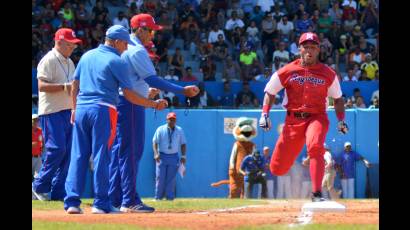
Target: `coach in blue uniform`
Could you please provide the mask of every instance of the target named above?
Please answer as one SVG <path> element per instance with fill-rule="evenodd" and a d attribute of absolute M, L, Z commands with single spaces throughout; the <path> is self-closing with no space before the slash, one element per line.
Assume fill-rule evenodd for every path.
<path fill-rule="evenodd" d="M 109 171 L 110 151 L 115 135 L 117 115 L 116 107 L 119 97 L 118 88 L 122 87 L 125 98 L 133 103 L 160 109 L 166 108 L 167 103 L 163 100 L 151 101 L 130 90 L 132 86 L 128 75 L 128 64 L 120 58 L 121 53 L 127 49 L 128 43 L 132 43 L 127 30 L 122 26 L 116 25 L 109 28 L 106 33 L 105 44 L 87 52 L 81 57 L 74 75 L 72 94 L 74 109 L 71 118 L 74 122 L 71 161 L 65 186 L 67 194 L 64 200 L 64 207 L 68 214 L 77 214 L 82 213 L 80 206 L 81 202 L 80 198 L 84 188 L 87 166 L 91 153 L 93 154 L 94 173 L 93 177 L 95 198 L 92 209 L 92 213 L 99 214 L 118 212 L 111 206 L 108 194 L 109 184 Z"/>
<path fill-rule="evenodd" d="M 75 37 L 74 31 L 68 28 L 60 28 L 55 34 L 55 47 L 50 51 L 41 59 L 37 68 L 37 74 L 39 89 L 39 107 L 38 111 L 40 120 L 40 125 L 43 133 L 45 146 L 45 160 L 37 178 L 36 177 L 32 185 L 32 192 L 38 200 L 62 200 L 65 195 L 65 191 L 64 186 L 67 174 L 70 158 L 72 127 L 70 123 L 70 116 L 72 107 L 72 103 L 69 92 L 71 88 L 71 82 L 75 67 L 73 61 L 69 58 L 75 48 L 81 41 Z"/>
<path fill-rule="evenodd" d="M 261 198 L 267 198 L 267 195 L 266 174 L 264 171 L 265 167 L 265 160 L 258 150 L 254 150 L 252 154 L 245 157 L 243 160 L 239 171 L 244 175 L 245 187 L 245 198 L 252 198 L 253 190 L 253 185 L 260 183 L 262 186 Z"/>
<path fill-rule="evenodd" d="M 136 189 L 136 182 L 138 173 L 139 163 L 143 153 L 145 138 L 145 111 L 144 107 L 132 104 L 120 96 L 120 101 L 118 107 L 118 118 L 116 138 L 112 149 L 113 155 L 110 166 L 110 197 L 112 204 L 116 207 L 120 207 L 121 212 L 153 212 L 155 209 L 144 204 L 141 199 Z M 137 14 L 131 20 L 131 26 L 133 30 L 131 38 L 135 45 L 129 45 L 128 50 L 122 54 L 122 59 L 126 61 L 130 67 L 130 76 L 132 80 L 132 90 L 141 94 L 142 96 L 147 97 L 149 93 L 149 86 L 151 86 L 165 91 L 183 94 L 189 97 L 193 97 L 199 93 L 199 89 L 195 86 L 190 86 L 182 87 L 171 83 L 157 76 L 155 69 L 144 45 L 149 43 L 152 40 L 155 30 L 159 30 L 163 27 L 156 25 L 152 16 L 148 14 Z"/>

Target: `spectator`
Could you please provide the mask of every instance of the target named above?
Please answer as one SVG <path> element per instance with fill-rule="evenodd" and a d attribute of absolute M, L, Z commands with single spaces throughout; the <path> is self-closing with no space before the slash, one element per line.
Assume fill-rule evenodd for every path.
<path fill-rule="evenodd" d="M 308 29 L 311 25 L 313 28 L 313 21 L 309 18 L 309 14 L 306 12 L 304 12 L 302 18 L 297 20 L 296 23 L 296 31 L 298 34 L 302 34 L 303 33 L 308 32 Z"/>
<path fill-rule="evenodd" d="M 240 6 L 240 2 L 237 0 L 236 1 L 232 1 L 231 6 L 231 8 L 226 11 L 227 17 L 231 17 L 234 11 L 235 12 L 236 12 L 238 18 L 242 20 L 243 18 L 244 20 L 244 12 Z"/>
<path fill-rule="evenodd" d="M 333 46 L 335 46 L 339 43 L 341 34 L 342 36 L 341 29 L 341 25 L 333 21 L 332 24 L 332 25 L 328 33 L 328 37 L 330 42 Z"/>
<path fill-rule="evenodd" d="M 351 98 L 348 98 L 345 104 L 345 109 L 352 109 L 353 107 L 353 102 Z"/>
<path fill-rule="evenodd" d="M 197 77 L 192 74 L 192 68 L 190 67 L 186 67 L 185 75 L 184 76 L 181 80 L 183 82 L 189 82 L 198 81 Z"/>
<path fill-rule="evenodd" d="M 235 95 L 231 92 L 230 83 L 229 81 L 225 81 L 223 84 L 223 91 L 222 95 L 218 97 L 218 101 L 221 106 L 226 107 L 233 107 L 235 102 Z"/>
<path fill-rule="evenodd" d="M 371 52 L 371 51 L 375 49 L 374 45 L 370 43 L 366 40 L 364 35 L 361 35 L 359 38 L 358 45 L 360 49 L 363 53 L 367 53 L 366 54 Z"/>
<path fill-rule="evenodd" d="M 38 126 L 38 115 L 36 114 L 32 114 L 32 179 L 37 178 L 40 171 L 42 165 L 42 161 L 41 156 L 43 148 L 43 142 L 42 131 Z"/>
<path fill-rule="evenodd" d="M 339 41 L 336 45 L 336 51 L 335 49 L 336 55 L 335 54 L 336 60 L 336 65 L 338 66 L 340 62 L 340 58 L 345 64 L 348 64 L 348 53 L 350 49 L 350 42 L 348 42 L 347 37 L 347 36 L 343 34 L 343 35 L 340 36 L 340 40 Z"/>
<path fill-rule="evenodd" d="M 78 29 L 82 29 L 86 27 L 89 27 L 91 16 L 87 9 L 85 7 L 84 3 L 81 2 L 75 12 L 75 18 L 76 26 Z"/>
<path fill-rule="evenodd" d="M 279 50 L 276 50 L 273 54 L 273 59 L 271 60 L 275 60 L 275 58 L 279 58 L 280 62 L 280 68 L 287 64 L 290 61 L 289 52 L 286 50 L 285 49 L 286 44 L 284 42 L 280 42 L 279 45 Z"/>
<path fill-rule="evenodd" d="M 357 5 L 356 1 L 350 0 L 344 0 L 342 4 L 342 6 L 347 6 L 354 9 L 355 10 L 357 10 Z"/>
<path fill-rule="evenodd" d="M 60 28 L 61 28 L 64 20 L 65 20 L 64 17 L 64 13 L 61 11 L 60 10 L 57 14 L 57 17 L 56 17 L 51 20 L 51 24 L 53 29 L 53 31 L 55 31 Z"/>
<path fill-rule="evenodd" d="M 262 39 L 261 37 L 262 46 L 264 45 L 266 41 L 273 39 L 276 35 L 277 24 L 275 20 L 273 18 L 272 13 L 267 12 L 265 15 L 264 19 L 262 21 Z"/>
<path fill-rule="evenodd" d="M 185 42 L 189 44 L 191 40 L 193 40 L 190 35 L 190 28 L 192 27 L 191 31 L 195 31 L 198 35 L 199 36 L 199 27 L 197 22 L 195 21 L 193 16 L 188 16 L 187 20 L 182 23 L 179 28 L 180 31 L 183 39 L 184 39 Z M 184 46 L 187 47 L 187 45 Z"/>
<path fill-rule="evenodd" d="M 64 9 L 63 7 L 61 10 L 63 13 L 64 14 L 63 17 L 67 23 L 68 21 L 71 28 L 72 27 L 74 26 L 74 12 L 72 8 L 70 3 L 68 2 L 67 1 L 64 5 Z"/>
<path fill-rule="evenodd" d="M 248 41 L 249 41 L 256 46 L 254 47 L 259 47 L 259 43 L 260 39 L 259 40 L 260 35 L 259 30 L 256 25 L 256 23 L 255 21 L 251 21 L 249 27 L 247 27 L 246 32 L 248 36 Z"/>
<path fill-rule="evenodd" d="M 226 60 L 224 63 L 222 79 L 225 82 L 230 82 L 234 81 L 235 82 L 240 82 L 241 70 L 238 63 L 237 62 L 233 60 L 231 56 L 228 56 L 227 55 Z"/>
<path fill-rule="evenodd" d="M 285 14 L 284 13 L 280 11 L 280 6 L 277 2 L 274 7 L 274 9 L 272 13 L 273 18 L 276 22 L 280 22 L 282 18 Z"/>
<path fill-rule="evenodd" d="M 256 82 L 257 81 L 261 81 L 264 82 L 269 81 L 270 76 L 271 78 L 272 73 L 270 68 L 266 67 L 265 66 L 264 73 L 262 74 L 260 74 L 255 77 Z"/>
<path fill-rule="evenodd" d="M 213 59 L 220 62 L 226 59 L 226 58 L 228 54 L 228 46 L 224 39 L 223 35 L 219 34 L 218 37 L 218 41 L 212 44 L 213 50 Z"/>
<path fill-rule="evenodd" d="M 367 77 L 367 72 L 365 71 L 361 71 L 361 74 L 358 80 L 359 81 L 371 81 L 371 79 Z"/>
<path fill-rule="evenodd" d="M 355 78 L 358 79 L 359 79 L 361 74 L 361 72 L 360 65 L 358 63 L 354 63 L 353 66 L 353 76 L 357 77 Z"/>
<path fill-rule="evenodd" d="M 41 17 L 47 20 L 48 21 L 52 20 L 55 16 L 55 12 L 52 8 L 52 6 L 51 2 L 47 2 L 46 4 L 45 2 L 45 6 L 41 11 Z M 76 19 L 77 21 L 77 16 Z M 81 3 L 80 4 L 81 6 Z"/>
<path fill-rule="evenodd" d="M 244 81 L 242 85 L 242 89 L 238 94 L 236 100 L 236 106 L 238 107 L 242 104 L 246 104 L 248 105 L 246 102 L 249 102 L 249 107 L 250 106 L 257 107 L 259 106 L 259 104 L 258 100 L 255 94 L 251 91 L 249 86 L 249 82 L 245 81 Z M 248 100 L 249 98 L 249 101 L 245 101 L 243 100 Z"/>
<path fill-rule="evenodd" d="M 248 77 L 253 80 L 257 80 L 255 78 L 260 75 L 262 75 L 263 77 L 264 69 L 263 65 L 258 59 L 254 59 L 250 67 L 249 68 L 249 72 Z"/>
<path fill-rule="evenodd" d="M 167 124 L 158 127 L 153 137 L 153 144 L 154 158 L 156 162 L 156 177 L 155 196 L 155 200 L 162 200 L 165 196 L 167 200 L 174 200 L 175 196 L 176 176 L 178 168 L 181 164 L 185 165 L 186 161 L 186 140 L 184 132 L 182 128 L 176 125 L 176 115 L 173 111 L 167 114 Z M 179 150 L 181 153 L 181 158 L 178 157 Z"/>
<path fill-rule="evenodd" d="M 263 152 L 265 161 L 265 167 L 264 171 L 266 175 L 267 193 L 267 198 L 269 199 L 273 199 L 274 197 L 274 177 L 270 170 L 270 161 L 271 157 L 270 154 L 270 150 L 268 146 L 264 146 L 263 148 Z"/>
<path fill-rule="evenodd" d="M 361 70 L 366 72 L 367 78 L 374 80 L 375 78 L 376 73 L 379 69 L 378 65 L 376 61 L 372 61 L 372 55 L 369 53 L 368 52 L 365 56 L 365 61 L 363 64 L 362 63 L 360 68 Z"/>
<path fill-rule="evenodd" d="M 361 93 L 360 89 L 358 88 L 354 88 L 353 92 L 353 96 L 351 98 L 353 103 L 355 103 L 357 99 L 357 98 L 362 96 Z"/>
<path fill-rule="evenodd" d="M 280 62 L 280 58 L 279 57 L 275 57 L 273 61 L 272 68 L 272 73 L 276 72 L 277 71 L 281 68 Z"/>
<path fill-rule="evenodd" d="M 290 175 L 291 171 L 290 169 L 287 173 L 281 176 L 277 176 L 277 191 L 276 198 L 279 199 L 287 199 L 291 197 L 291 177 Z"/>
<path fill-rule="evenodd" d="M 185 21 L 187 21 L 188 17 L 191 16 L 195 17 L 196 19 L 196 15 L 193 9 L 189 3 L 185 3 L 183 7 L 183 9 L 179 14 L 179 25 L 180 25 Z M 160 24 L 162 23 L 157 23 Z"/>
<path fill-rule="evenodd" d="M 362 96 L 358 96 L 360 97 L 357 97 L 354 105 L 352 106 L 355 108 L 365 108 L 367 107 L 364 102 L 364 100 Z"/>
<path fill-rule="evenodd" d="M 343 9 L 342 21 L 344 21 L 348 19 L 349 15 L 350 14 L 354 16 L 355 14 L 356 16 L 356 10 L 352 7 L 348 6 L 350 5 L 344 4 L 346 5 L 342 5 Z"/>
<path fill-rule="evenodd" d="M 364 34 L 362 30 L 361 31 L 361 26 L 357 24 L 358 25 L 355 25 L 351 33 L 352 37 L 352 42 L 354 45 L 358 45 L 361 37 L 365 35 Z"/>
<path fill-rule="evenodd" d="M 293 40 L 294 32 L 294 27 L 293 22 L 289 21 L 288 22 L 288 18 L 285 14 L 279 22 L 277 26 L 278 31 L 280 36 L 280 39 L 282 39 L 286 38 L 290 40 Z"/>
<path fill-rule="evenodd" d="M 327 34 L 329 31 L 331 27 L 332 23 L 332 19 L 329 15 L 327 10 L 324 10 L 322 13 L 322 17 L 319 18 L 318 23 L 318 33 L 322 33 Z"/>
<path fill-rule="evenodd" d="M 343 79 L 343 81 L 348 81 L 352 82 L 354 81 L 358 81 L 354 73 L 354 69 L 353 68 L 349 68 L 347 74 Z"/>
<path fill-rule="evenodd" d="M 243 21 L 239 18 L 238 19 L 238 15 L 236 11 L 233 11 L 230 19 L 226 22 L 225 29 L 228 33 L 229 36 L 235 28 L 238 27 L 242 29 L 244 26 L 244 25 Z"/>
<path fill-rule="evenodd" d="M 333 52 L 333 45 L 329 40 L 327 37 L 325 37 L 324 33 L 319 33 L 319 38 L 321 42 L 320 46 L 324 48 L 326 53 L 326 56 L 332 56 Z"/>
<path fill-rule="evenodd" d="M 379 18 L 378 11 L 377 7 L 373 1 L 369 1 L 367 6 L 364 10 L 361 16 L 360 21 L 361 25 L 363 25 L 363 30 L 365 31 L 369 38 L 374 38 L 376 33 L 378 32 L 379 22 Z"/>
<path fill-rule="evenodd" d="M 180 78 L 182 78 L 184 70 L 184 59 L 182 55 L 179 47 L 177 47 L 174 55 L 168 57 L 168 66 L 169 68 L 172 67 L 175 69 L 175 74 Z"/>
<path fill-rule="evenodd" d="M 290 57 L 292 57 L 292 59 L 293 59 L 299 55 L 298 40 L 299 38 L 295 36 L 290 46 Z"/>
<path fill-rule="evenodd" d="M 254 0 L 240 0 L 240 8 L 243 9 L 244 13 L 247 15 L 249 15 L 252 11 L 255 5 L 256 5 Z"/>
<path fill-rule="evenodd" d="M 344 147 L 344 151 L 335 159 L 336 163 L 336 167 L 341 175 L 341 181 L 343 193 L 343 198 L 352 199 L 355 197 L 355 170 L 356 172 L 355 162 L 360 160 L 364 163 L 367 168 L 369 168 L 371 163 L 362 156 L 358 152 L 352 151 L 352 147 L 350 142 L 345 142 Z"/>
<path fill-rule="evenodd" d="M 328 13 L 333 22 L 338 23 L 336 24 L 340 25 L 342 21 L 343 11 L 344 10 L 340 9 L 338 2 L 334 1 L 331 8 L 329 8 Z"/>
<path fill-rule="evenodd" d="M 168 68 L 168 54 L 167 41 L 165 40 L 163 35 L 162 32 L 157 32 L 153 41 L 154 44 L 157 50 L 156 53 L 157 54 L 159 58 L 158 65 L 160 72 L 159 70 L 159 75 L 162 76 L 164 76 L 165 75 Z"/>
<path fill-rule="evenodd" d="M 223 30 L 219 29 L 219 25 L 218 24 L 214 24 L 212 27 L 212 29 L 209 33 L 208 39 L 208 43 L 214 43 L 218 41 L 218 36 L 221 34 L 222 35 L 224 40 L 226 39 L 224 34 Z"/>
<path fill-rule="evenodd" d="M 242 79 L 243 81 L 252 80 L 252 76 L 249 76 L 249 74 L 250 68 L 253 63 L 254 59 L 257 59 L 257 55 L 256 54 L 254 51 L 251 51 L 251 46 L 249 45 L 247 45 L 244 51 L 240 55 L 240 62 L 242 75 Z"/>
<path fill-rule="evenodd" d="M 261 12 L 261 7 L 259 5 L 255 5 L 257 6 L 254 6 L 253 10 L 250 14 L 249 20 L 250 19 L 251 21 L 255 21 L 255 22 L 258 26 L 258 28 L 261 23 L 265 15 L 265 14 L 262 10 Z"/>
<path fill-rule="evenodd" d="M 124 27 L 128 30 L 130 29 L 129 25 L 128 20 L 125 16 L 124 12 L 120 11 L 119 10 L 117 17 L 116 16 L 113 20 L 113 25 L 120 25 Z"/>
<path fill-rule="evenodd" d="M 105 7 L 103 2 L 105 2 L 102 0 L 97 0 L 96 3 L 96 7 L 95 5 L 92 9 L 92 15 L 91 19 L 94 20 L 100 15 L 108 15 L 109 13 L 109 12 L 108 8 Z"/>
<path fill-rule="evenodd" d="M 336 191 L 334 187 L 334 182 L 336 175 L 335 166 L 334 168 L 335 162 L 330 151 L 330 149 L 325 142 L 324 146 L 326 151 L 324 155 L 325 163 L 325 174 L 323 178 L 322 185 L 322 190 L 324 193 L 326 196 L 328 192 L 332 200 L 337 199 L 339 198 L 342 191 Z"/>
<path fill-rule="evenodd" d="M 214 100 L 212 96 L 205 90 L 205 87 L 204 82 L 200 82 L 198 85 L 198 87 L 200 91 L 195 97 L 190 98 L 190 106 L 193 107 L 203 108 L 206 107 L 214 106 L 216 105 Z"/>
<path fill-rule="evenodd" d="M 365 60 L 365 55 L 362 51 L 361 53 L 359 46 L 355 47 L 354 52 L 351 52 L 349 56 L 349 64 L 353 65 L 351 64 L 355 63 L 360 64 L 364 62 Z"/>
<path fill-rule="evenodd" d="M 173 44 L 174 40 L 173 31 L 173 22 L 166 11 L 162 11 L 164 12 L 161 12 L 160 17 L 158 20 L 157 24 L 161 25 L 163 27 L 161 31 L 163 38 L 164 36 L 164 41 L 167 41 L 167 45 L 168 47 Z"/>
<path fill-rule="evenodd" d="M 203 81 L 215 81 L 216 67 L 215 63 L 213 61 L 210 57 L 208 57 L 202 62 L 201 63 L 200 68 L 201 68 L 203 75 Z"/>
<path fill-rule="evenodd" d="M 354 27 L 355 26 L 359 23 L 357 21 L 354 17 L 353 14 L 348 14 L 347 18 L 348 19 L 344 20 L 343 28 L 345 33 L 351 33 Z"/>
<path fill-rule="evenodd" d="M 376 90 L 372 93 L 371 99 L 372 101 L 376 98 L 380 99 L 379 98 L 379 90 L 378 89 Z"/>
<path fill-rule="evenodd" d="M 369 109 L 378 109 L 379 107 L 379 100 L 376 96 L 372 101 L 372 105 L 369 106 Z"/>
<path fill-rule="evenodd" d="M 219 9 L 219 10 L 216 17 L 217 17 L 217 23 L 215 24 L 218 24 L 219 28 L 223 28 L 226 22 L 225 11 L 223 9 Z"/>
<path fill-rule="evenodd" d="M 103 24 L 98 23 L 97 25 L 96 23 L 95 29 L 91 31 L 91 44 L 92 48 L 94 48 L 96 47 L 103 42 L 103 41 L 105 34 L 103 27 Z"/>
<path fill-rule="evenodd" d="M 233 54 L 235 58 L 236 60 L 236 58 L 244 48 L 245 46 L 243 45 L 248 44 L 252 44 L 247 38 L 245 34 L 243 34 L 242 29 L 238 27 L 237 26 L 231 34 L 231 43 L 234 48 L 234 52 Z"/>
<path fill-rule="evenodd" d="M 258 0 L 256 5 L 260 6 L 261 10 L 266 13 L 269 12 L 271 12 L 272 8 L 274 5 L 274 1 L 272 0 Z"/>
<path fill-rule="evenodd" d="M 244 175 L 245 189 L 245 198 L 257 198 L 253 196 L 253 189 L 254 185 L 259 184 L 263 185 L 262 186 L 261 198 L 267 198 L 267 185 L 265 177 L 266 177 L 265 168 L 265 159 L 263 155 L 262 157 L 258 150 L 254 150 L 251 155 L 247 155 L 243 160 L 240 167 L 239 172 Z"/>
<path fill-rule="evenodd" d="M 179 77 L 178 76 L 174 74 L 175 70 L 176 69 L 172 67 L 168 69 L 168 74 L 164 76 L 164 79 L 168 80 L 179 81 Z"/>

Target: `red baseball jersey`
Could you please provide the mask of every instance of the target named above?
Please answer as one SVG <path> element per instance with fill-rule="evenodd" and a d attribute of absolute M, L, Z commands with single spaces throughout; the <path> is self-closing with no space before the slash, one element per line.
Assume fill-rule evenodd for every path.
<path fill-rule="evenodd" d="M 276 95 L 281 89 L 285 88 L 285 95 L 282 103 L 285 108 L 290 111 L 300 111 L 312 113 L 322 113 L 326 111 L 327 97 L 340 98 L 342 94 L 338 78 L 335 72 L 327 65 L 320 63 L 307 67 L 301 66 L 300 63 L 301 59 L 298 59 L 286 65 L 273 74 L 266 86 L 264 91 L 272 95 Z"/>

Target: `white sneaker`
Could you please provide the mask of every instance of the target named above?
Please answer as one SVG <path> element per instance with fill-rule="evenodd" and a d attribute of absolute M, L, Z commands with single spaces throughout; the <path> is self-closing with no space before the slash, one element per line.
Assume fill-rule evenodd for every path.
<path fill-rule="evenodd" d="M 83 212 L 81 208 L 77 207 L 69 207 L 66 212 L 69 214 L 83 214 Z"/>
<path fill-rule="evenodd" d="M 48 201 L 51 199 L 49 198 L 47 193 L 37 193 L 32 186 L 32 195 L 33 195 L 39 200 L 44 201 Z"/>
<path fill-rule="evenodd" d="M 106 212 L 103 210 L 93 206 L 92 209 L 92 214 L 118 214 L 122 212 L 117 208 L 113 207 L 110 208 L 112 209 L 108 212 Z"/>

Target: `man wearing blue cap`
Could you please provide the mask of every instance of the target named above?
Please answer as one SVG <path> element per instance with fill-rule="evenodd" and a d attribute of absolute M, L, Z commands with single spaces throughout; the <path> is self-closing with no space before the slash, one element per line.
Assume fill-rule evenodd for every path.
<path fill-rule="evenodd" d="M 80 207 L 81 202 L 80 198 L 84 188 L 87 166 L 91 153 L 93 153 L 94 172 L 93 179 L 95 198 L 92 209 L 92 213 L 97 214 L 114 213 L 119 211 L 112 207 L 108 196 L 109 182 L 109 169 L 110 151 L 115 135 L 117 116 L 116 106 L 119 100 L 118 88 L 122 88 L 125 98 L 132 103 L 154 108 L 161 110 L 167 106 L 167 102 L 163 99 L 155 101 L 149 100 L 132 91 L 132 86 L 128 74 L 128 65 L 120 57 L 121 53 L 125 51 L 129 43 L 133 44 L 126 29 L 122 26 L 116 25 L 109 28 L 106 33 L 105 44 L 89 51 L 82 56 L 75 71 L 71 94 L 74 107 L 71 116 L 71 122 L 74 123 L 72 142 L 71 160 L 65 185 L 67 195 L 64 200 L 64 208 L 68 214 L 82 214 Z"/>
<path fill-rule="evenodd" d="M 111 202 L 115 207 L 119 207 L 122 212 L 134 213 L 149 212 L 154 212 L 155 209 L 144 204 L 141 199 L 137 191 L 137 178 L 140 160 L 144 151 L 145 133 L 145 111 L 144 107 L 132 104 L 120 96 L 120 101 L 118 105 L 118 128 L 112 150 L 113 153 L 110 165 L 110 189 L 109 194 Z M 161 26 L 156 24 L 154 18 L 148 14 L 139 14 L 132 17 L 130 25 L 133 31 L 131 38 L 135 45 L 130 45 L 127 51 L 121 55 L 122 59 L 128 63 L 130 67 L 129 75 L 132 82 L 132 90 L 139 93 L 146 98 L 150 93 L 149 87 L 154 87 L 166 91 L 174 93 L 183 94 L 187 97 L 193 97 L 199 93 L 198 87 L 193 85 L 183 87 L 169 82 L 157 76 L 154 66 L 144 46 L 152 40 L 156 31 L 161 30 Z"/>

